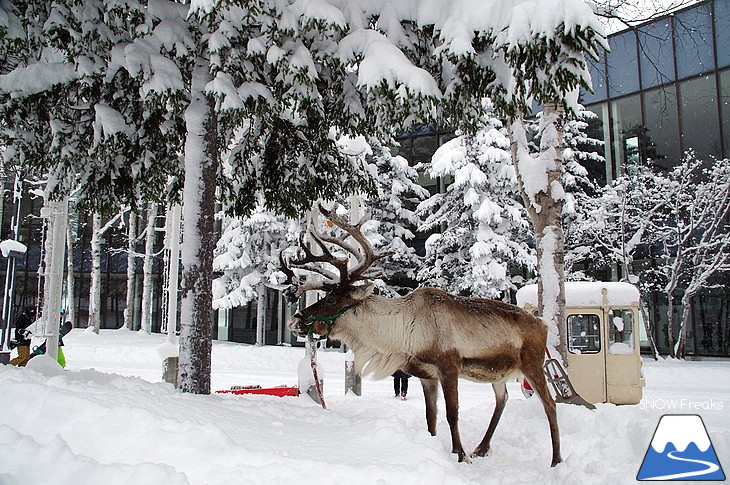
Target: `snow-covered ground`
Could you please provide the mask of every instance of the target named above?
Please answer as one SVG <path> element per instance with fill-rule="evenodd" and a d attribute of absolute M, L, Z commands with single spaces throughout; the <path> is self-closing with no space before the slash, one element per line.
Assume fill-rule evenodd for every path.
<path fill-rule="evenodd" d="M 493 440 L 493 455 L 460 465 L 451 453 L 448 428 L 441 400 L 437 438 L 427 434 L 420 383 L 413 378 L 407 402 L 392 398 L 392 380 L 363 380 L 363 396 L 344 395 L 344 354 L 335 351 L 318 353 L 325 376 L 326 411 L 306 396 L 292 397 L 181 394 L 161 380 L 161 363 L 158 349 L 167 337 L 126 331 L 102 331 L 100 336 L 77 328 L 65 338 L 66 372 L 48 358 L 35 358 L 26 369 L 0 365 L 0 484 L 108 485 L 365 484 L 390 484 L 633 483 L 660 416 L 666 413 L 701 414 L 726 474 L 730 466 L 730 361 L 680 362 L 673 361 L 643 362 L 646 379 L 645 404 L 632 406 L 599 405 L 596 411 L 569 405 L 558 405 L 564 463 L 550 469 L 550 442 L 546 419 L 538 399 L 524 400 L 516 382 L 508 384 L 511 397 Z M 298 362 L 305 356 L 302 348 L 262 347 L 215 341 L 213 349 L 213 389 L 225 389 L 233 385 L 296 385 Z M 485 431 L 495 401 L 489 385 L 461 381 L 460 392 L 461 434 L 466 448 L 473 450 Z"/>

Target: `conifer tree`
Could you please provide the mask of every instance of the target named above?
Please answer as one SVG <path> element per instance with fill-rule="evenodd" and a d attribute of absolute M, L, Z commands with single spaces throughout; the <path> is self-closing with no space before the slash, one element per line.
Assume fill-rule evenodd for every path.
<path fill-rule="evenodd" d="M 418 212 L 425 219 L 420 231 L 437 231 L 426 241 L 426 257 L 418 275 L 419 282 L 467 296 L 499 298 L 508 298 L 510 290 L 516 290 L 516 282 L 511 275 L 535 268 L 534 255 L 528 244 L 530 237 L 529 221 L 519 196 L 516 174 L 509 152 L 509 140 L 500 120 L 493 116 L 485 116 L 480 124 L 484 127 L 472 135 L 462 135 L 447 142 L 437 150 L 426 172 L 431 176 L 453 180 L 444 193 L 435 194 L 419 205 Z"/>

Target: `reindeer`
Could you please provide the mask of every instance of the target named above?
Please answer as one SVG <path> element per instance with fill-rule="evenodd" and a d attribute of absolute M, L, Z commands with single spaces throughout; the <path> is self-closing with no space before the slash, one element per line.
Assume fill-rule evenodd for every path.
<path fill-rule="evenodd" d="M 362 374 L 372 373 L 375 378 L 385 378 L 400 369 L 419 378 L 424 389 L 427 429 L 433 437 L 436 433 L 438 383 L 442 387 L 451 434 L 452 453 L 458 454 L 458 462 L 471 462 L 471 457 L 486 456 L 490 451 L 490 442 L 507 400 L 506 381 L 523 374 L 541 399 L 548 420 L 552 442 L 552 467 L 561 462 L 559 435 L 555 403 L 549 392 L 542 368 L 548 329 L 543 321 L 515 306 L 495 300 L 455 296 L 434 288 L 420 288 L 403 297 L 387 298 L 373 294 L 373 283 L 355 284 L 378 275 L 370 266 L 392 253 L 376 252 L 360 229 L 366 218 L 351 225 L 333 211 L 320 206 L 319 210 L 331 222 L 350 236 L 361 247 L 362 253 L 346 238 L 337 238 L 319 233 L 314 226 L 310 226 L 309 237 L 319 249 L 316 255 L 302 234 L 299 245 L 305 256 L 282 261 L 282 271 L 287 274 L 294 298 L 312 289 L 327 291 L 325 297 L 295 314 L 289 322 L 289 328 L 297 336 L 317 335 L 342 341 L 354 351 L 356 370 Z M 464 451 L 458 430 L 458 377 L 480 382 L 491 382 L 496 398 L 496 406 L 484 437 L 470 456 Z M 318 282 L 300 281 L 294 269 L 316 272 L 322 277 Z M 350 254 L 358 260 L 354 268 L 349 267 Z M 318 263 L 327 263 L 335 269 L 335 274 Z"/>

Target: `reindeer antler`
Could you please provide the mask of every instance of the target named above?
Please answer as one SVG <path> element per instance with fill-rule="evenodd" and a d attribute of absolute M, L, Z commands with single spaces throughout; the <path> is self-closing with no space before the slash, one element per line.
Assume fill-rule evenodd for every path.
<path fill-rule="evenodd" d="M 362 232 L 362 226 L 369 218 L 363 217 L 357 224 L 350 224 L 331 210 L 326 209 L 320 204 L 318 210 L 336 226 L 346 232 L 360 246 L 361 251 L 344 238 L 340 239 L 320 233 L 312 223 L 307 232 L 301 232 L 299 240 L 299 250 L 305 254 L 286 261 L 283 254 L 290 246 L 283 249 L 280 253 L 281 270 L 287 277 L 286 283 L 291 284 L 293 292 L 288 292 L 295 299 L 308 290 L 323 290 L 328 291 L 352 285 L 354 282 L 377 277 L 381 272 L 370 270 L 371 266 L 378 260 L 393 254 L 393 252 L 376 252 Z M 300 281 L 293 269 L 299 269 L 317 274 L 323 279 L 319 281 Z M 343 250 L 356 258 L 357 263 L 353 269 L 348 268 L 349 256 L 342 257 L 334 254 L 328 245 L 334 246 Z M 336 269 L 336 273 L 317 263 L 326 263 Z M 311 246 L 310 241 L 314 243 L 321 254 L 315 254 Z"/>
<path fill-rule="evenodd" d="M 325 237 L 317 235 L 324 241 L 337 245 L 354 256 L 358 261 L 358 265 L 348 272 L 346 284 L 351 284 L 357 281 L 367 279 L 374 276 L 373 274 L 366 274 L 372 265 L 378 260 L 394 254 L 394 251 L 380 252 L 376 252 L 371 244 L 362 233 L 362 226 L 369 218 L 364 216 L 354 225 L 347 222 L 336 214 L 333 210 L 327 210 L 320 203 L 319 208 L 320 212 L 338 227 L 348 233 L 360 246 L 365 254 L 361 255 L 359 252 L 344 240 L 338 240 L 334 238 Z"/>

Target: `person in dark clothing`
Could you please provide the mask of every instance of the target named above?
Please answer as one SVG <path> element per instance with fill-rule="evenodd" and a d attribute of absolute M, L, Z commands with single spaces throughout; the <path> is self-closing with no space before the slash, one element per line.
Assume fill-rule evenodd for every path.
<path fill-rule="evenodd" d="M 408 379 L 412 376 L 399 369 L 392 375 L 394 379 L 394 385 L 395 397 L 406 401 L 406 397 L 408 388 Z"/>
<path fill-rule="evenodd" d="M 36 311 L 34 307 L 29 306 L 24 308 L 22 312 L 17 316 L 13 323 L 14 330 L 14 339 L 10 345 L 17 347 L 19 356 L 9 362 L 11 365 L 22 366 L 26 365 L 30 357 L 30 348 L 31 340 L 26 330 L 35 320 Z"/>

